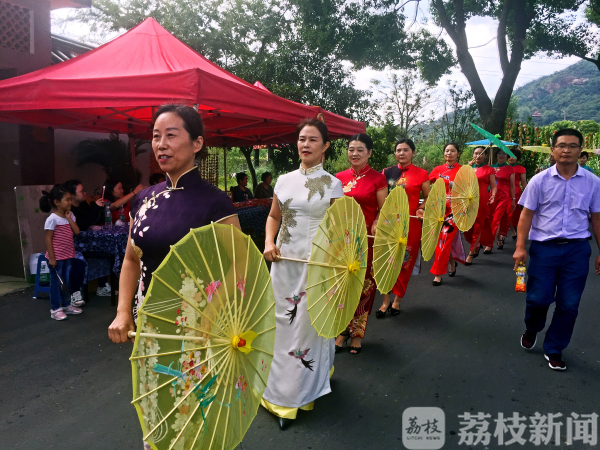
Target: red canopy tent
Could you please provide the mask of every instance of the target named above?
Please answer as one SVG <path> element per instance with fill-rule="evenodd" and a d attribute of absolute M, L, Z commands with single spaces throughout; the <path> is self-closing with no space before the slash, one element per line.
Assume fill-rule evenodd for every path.
<path fill-rule="evenodd" d="M 138 26 L 103 46 L 67 61 L 41 70 L 0 82 L 0 121 L 75 130 L 117 132 L 140 137 L 148 136 L 154 109 L 163 103 L 176 102 L 197 106 L 205 124 L 207 145 L 228 146 L 294 142 L 296 123 L 307 117 L 320 117 L 326 122 L 332 138 L 365 132 L 365 124 L 320 109 L 287 100 L 244 81 L 212 63 L 173 36 L 154 19 L 148 18 Z"/>

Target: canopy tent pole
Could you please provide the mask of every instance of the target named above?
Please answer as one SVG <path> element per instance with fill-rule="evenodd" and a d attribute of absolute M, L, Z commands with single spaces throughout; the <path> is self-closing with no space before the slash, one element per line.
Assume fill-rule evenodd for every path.
<path fill-rule="evenodd" d="M 224 171 L 224 189 L 226 193 L 227 191 L 227 172 L 226 155 L 227 147 L 223 147 L 223 153 L 224 161 L 223 165 Z"/>
<path fill-rule="evenodd" d="M 135 143 L 135 139 L 132 133 L 128 134 L 129 140 L 129 146 L 131 161 L 131 165 L 134 170 L 135 170 L 136 166 Z"/>

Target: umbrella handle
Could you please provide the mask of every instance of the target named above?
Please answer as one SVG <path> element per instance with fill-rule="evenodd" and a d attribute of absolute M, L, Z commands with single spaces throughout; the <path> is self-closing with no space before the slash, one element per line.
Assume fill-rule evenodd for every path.
<path fill-rule="evenodd" d="M 199 336 L 173 335 L 168 335 L 156 333 L 139 333 L 140 338 L 141 337 L 156 338 L 176 340 L 184 340 L 201 341 L 205 342 L 207 338 Z M 138 333 L 129 330 L 127 334 L 129 338 L 135 338 Z"/>
<path fill-rule="evenodd" d="M 278 256 L 278 261 L 284 260 L 309 264 L 315 266 L 319 266 L 323 267 L 332 268 L 347 269 L 347 267 L 346 266 L 338 265 L 333 265 L 324 263 L 312 262 L 307 260 Z"/>

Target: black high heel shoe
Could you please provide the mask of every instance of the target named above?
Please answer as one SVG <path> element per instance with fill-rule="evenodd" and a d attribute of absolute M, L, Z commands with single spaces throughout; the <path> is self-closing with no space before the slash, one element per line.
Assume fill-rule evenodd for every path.
<path fill-rule="evenodd" d="M 480 251 L 480 247 L 477 248 L 477 253 L 474 253 L 473 255 L 473 259 L 477 258 L 479 255 Z"/>
<path fill-rule="evenodd" d="M 400 314 L 400 309 L 393 308 L 392 304 L 390 304 L 390 312 L 391 316 L 396 316 Z"/>
<path fill-rule="evenodd" d="M 448 269 L 448 273 L 449 277 L 454 277 L 456 274 L 456 270 L 457 266 L 455 262 L 455 267 L 454 271 L 449 271 Z"/>
<path fill-rule="evenodd" d="M 349 339 L 350 339 L 350 335 L 348 334 L 340 334 L 340 336 L 344 336 L 345 338 L 341 346 L 335 345 L 335 352 L 336 354 L 341 352 L 342 351 L 344 346 Z"/>
<path fill-rule="evenodd" d="M 375 314 L 377 319 L 381 319 L 385 317 L 386 313 L 391 309 L 393 310 L 392 306 L 391 308 L 392 303 L 390 301 L 390 303 L 385 311 L 379 310 L 377 310 Z M 391 315 L 394 315 L 392 310 Z"/>
<path fill-rule="evenodd" d="M 475 255 L 471 253 L 470 252 L 468 256 L 467 254 L 467 259 L 468 257 L 472 257 L 472 258 L 471 262 L 469 262 L 465 260 L 465 266 L 469 266 L 472 265 L 472 262 L 475 257 Z"/>
<path fill-rule="evenodd" d="M 505 237 L 503 236 L 502 235 L 498 241 L 497 248 L 498 249 L 503 249 L 503 246 L 505 242 Z"/>
<path fill-rule="evenodd" d="M 293 421 L 292 419 L 280 418 L 278 420 L 280 430 L 285 430 Z"/>
<path fill-rule="evenodd" d="M 490 248 L 489 250 L 485 249 L 484 249 L 483 253 L 486 254 L 492 254 L 492 249 Z"/>

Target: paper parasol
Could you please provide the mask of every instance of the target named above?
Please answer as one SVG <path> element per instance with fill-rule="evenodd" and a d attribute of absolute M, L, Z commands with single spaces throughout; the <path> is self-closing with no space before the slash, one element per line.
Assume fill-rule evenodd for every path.
<path fill-rule="evenodd" d="M 462 232 L 470 230 L 476 220 L 479 207 L 479 187 L 477 177 L 474 170 L 470 166 L 464 165 L 458 171 L 453 182 L 451 197 L 451 206 L 454 222 Z"/>
<path fill-rule="evenodd" d="M 132 358 L 133 376 L 133 399 L 142 426 L 143 438 L 154 449 L 209 449 L 232 450 L 240 443 L 257 412 L 267 381 L 273 354 L 275 331 L 274 300 L 270 277 L 262 255 L 249 238 L 233 226 L 213 224 L 191 231 L 175 245 L 153 275 L 147 295 L 138 313 L 138 322 Z"/>
<path fill-rule="evenodd" d="M 488 139 L 496 146 L 502 150 L 506 153 L 511 157 L 516 158 L 516 157 L 500 139 L 499 136 L 496 136 L 487 131 L 472 123 L 471 122 L 471 126 L 482 135 Z"/>
<path fill-rule="evenodd" d="M 409 229 L 409 211 L 408 198 L 404 189 L 397 188 L 392 190 L 386 199 L 379 216 L 373 249 L 373 268 L 375 281 L 380 292 L 387 293 L 391 291 L 401 270 L 404 259 Z"/>
<path fill-rule="evenodd" d="M 422 256 L 426 262 L 433 256 L 438 241 L 441 228 L 445 219 L 446 201 L 446 187 L 443 179 L 438 178 L 431 188 L 429 195 L 425 204 L 422 233 L 421 248 Z"/>
<path fill-rule="evenodd" d="M 319 335 L 329 339 L 337 336 L 346 329 L 354 314 L 360 300 L 366 273 L 368 253 L 368 246 L 365 219 L 360 206 L 353 198 L 345 196 L 336 200 L 326 212 L 313 243 L 308 270 L 307 293 L 308 309 L 312 324 Z"/>

